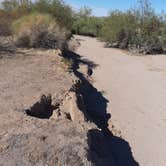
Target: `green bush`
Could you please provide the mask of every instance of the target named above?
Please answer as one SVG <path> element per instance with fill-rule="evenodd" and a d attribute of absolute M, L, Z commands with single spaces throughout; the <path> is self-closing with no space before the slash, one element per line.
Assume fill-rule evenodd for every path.
<path fill-rule="evenodd" d="M 138 36 L 140 35 L 138 35 L 134 37 L 133 38 L 134 42 L 133 40 L 131 45 L 130 43 L 129 49 L 133 49 L 138 51 L 137 52 L 144 54 L 162 53 L 164 48 L 163 45 L 163 43 L 158 36 L 154 34 L 154 35 L 147 36 L 143 35 Z"/>
<path fill-rule="evenodd" d="M 72 32 L 73 30 L 73 33 L 81 35 L 83 35 L 95 37 L 99 36 L 100 30 L 102 26 L 102 23 L 100 19 L 95 17 L 90 17 L 86 18 L 80 18 L 75 21 L 73 25 Z"/>
<path fill-rule="evenodd" d="M 75 16 L 74 22 L 72 28 L 72 32 L 76 34 L 90 36 L 95 37 L 99 36 L 100 30 L 102 26 L 102 20 L 104 19 L 97 17 L 91 16 L 91 9 L 90 9 L 86 7 L 82 8 L 80 10 Z"/>
<path fill-rule="evenodd" d="M 70 6 L 65 4 L 62 0 L 34 0 L 36 1 L 30 0 L 21 0 L 23 1 L 17 0 L 13 0 L 9 1 L 3 0 L 0 4 L 0 35 L 6 35 L 11 34 L 10 28 L 13 22 L 14 21 L 26 15 L 37 12 L 39 13 L 48 14 L 52 16 L 58 23 L 59 26 L 64 27 L 70 31 L 73 23 L 73 12 Z"/>
<path fill-rule="evenodd" d="M 73 22 L 73 12 L 71 7 L 63 2 L 62 0 L 37 0 L 34 4 L 33 2 L 32 9 L 33 11 L 43 13 L 47 13 L 53 16 L 59 24 L 60 26 L 65 27 L 69 30 L 71 30 L 71 29 Z"/>
<path fill-rule="evenodd" d="M 124 13 L 119 11 L 115 11 L 111 13 L 109 17 L 105 19 L 105 21 L 104 25 L 101 30 L 100 37 L 103 39 L 112 46 L 112 45 L 118 47 L 123 48 L 127 48 L 132 36 L 135 35 L 136 27 L 137 25 L 135 19 L 130 12 Z"/>
<path fill-rule="evenodd" d="M 36 13 L 32 13 L 32 14 L 25 16 L 22 17 L 14 22 L 12 26 L 13 32 L 15 34 L 16 38 L 16 42 L 17 46 L 21 47 L 25 47 L 44 48 L 58 48 L 63 49 L 64 46 L 66 41 L 68 38 L 70 33 L 65 29 L 60 27 L 53 17 L 47 14 Z"/>
<path fill-rule="evenodd" d="M 7 36 L 11 35 L 11 28 L 10 19 L 9 21 L 6 17 L 0 16 L 0 36 Z"/>
<path fill-rule="evenodd" d="M 153 10 L 147 0 L 142 0 L 141 2 L 140 0 L 140 5 L 138 8 L 127 11 L 126 12 L 116 11 L 111 12 L 109 17 L 105 18 L 105 20 L 100 33 L 100 38 L 107 42 L 107 46 L 114 47 L 126 49 L 134 49 L 138 50 L 138 52 L 146 54 L 155 53 L 162 53 L 166 44 L 166 30 L 165 32 L 166 26 L 165 21 L 155 14 Z"/>

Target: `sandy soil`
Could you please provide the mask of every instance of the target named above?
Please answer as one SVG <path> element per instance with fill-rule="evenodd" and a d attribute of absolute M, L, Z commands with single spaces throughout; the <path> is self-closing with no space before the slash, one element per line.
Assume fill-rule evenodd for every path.
<path fill-rule="evenodd" d="M 118 49 L 104 48 L 103 44 L 94 38 L 75 36 L 81 43 L 81 45 L 77 51 L 78 54 L 90 60 L 99 65 L 93 72 L 94 85 L 98 90 L 102 92 L 109 101 L 107 108 L 107 111 L 111 113 L 113 123 L 117 128 L 121 130 L 123 136 L 130 144 L 135 158 L 141 166 L 165 166 L 166 160 L 165 153 L 166 155 L 166 131 L 165 133 L 166 125 L 166 108 L 165 104 L 166 94 L 166 55 L 152 56 L 132 56 Z"/>
<path fill-rule="evenodd" d="M 63 71 L 66 69 L 62 66 L 65 66 L 61 60 L 60 56 L 55 53 L 47 51 L 41 50 L 21 50 L 20 53 L 7 57 L 5 56 L 0 59 L 0 110 L 0 114 L 7 111 L 14 110 L 20 110 L 20 111 L 24 109 L 34 102 L 35 104 L 36 99 L 40 97 L 41 95 L 46 94 L 50 94 L 53 92 L 58 95 L 58 94 L 62 94 L 70 88 L 72 84 L 72 80 L 68 73 Z"/>
<path fill-rule="evenodd" d="M 67 165 L 71 166 L 84 165 L 83 162 L 88 164 L 86 157 L 86 149 L 88 148 L 87 137 L 87 131 L 77 126 L 66 118 L 60 117 L 58 111 L 60 111 L 53 107 L 53 100 L 55 101 L 62 100 L 66 91 L 67 93 L 73 84 L 72 81 L 73 77 L 67 72 L 64 64 L 61 60 L 61 57 L 52 51 L 34 50 L 27 50 L 7 58 L 5 54 L 0 60 L 0 166 L 40 166 Z M 49 112 L 49 118 L 48 116 L 40 118 L 36 116 L 27 116 L 23 109 L 28 109 L 34 105 L 33 110 L 38 111 L 44 111 L 46 116 Z M 40 96 L 48 94 L 48 93 L 52 95 L 52 106 L 49 106 L 45 99 L 40 105 Z"/>

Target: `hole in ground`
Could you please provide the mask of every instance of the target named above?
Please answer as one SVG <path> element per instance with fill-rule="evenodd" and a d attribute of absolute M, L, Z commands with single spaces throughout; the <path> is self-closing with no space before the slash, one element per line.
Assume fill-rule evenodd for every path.
<path fill-rule="evenodd" d="M 52 105 L 52 99 L 51 95 L 45 96 L 47 95 L 42 95 L 42 97 L 41 97 L 39 102 L 35 103 L 30 109 L 25 110 L 26 114 L 29 116 L 30 116 L 43 119 L 49 119 L 52 115 L 54 110 L 58 108 L 59 105 L 58 104 L 55 106 Z"/>

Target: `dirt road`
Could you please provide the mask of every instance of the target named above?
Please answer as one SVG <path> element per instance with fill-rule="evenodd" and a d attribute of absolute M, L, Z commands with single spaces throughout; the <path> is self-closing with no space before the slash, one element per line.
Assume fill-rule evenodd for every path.
<path fill-rule="evenodd" d="M 124 138 L 129 142 L 132 149 L 135 160 L 139 162 L 140 166 L 166 166 L 166 101 L 165 103 L 166 96 L 166 55 L 154 56 L 131 56 L 120 50 L 108 48 L 104 48 L 102 43 L 93 38 L 76 36 L 76 38 L 80 40 L 81 45 L 77 51 L 79 55 L 92 61 L 98 65 L 93 74 L 94 85 L 99 91 L 103 92 L 103 94 L 109 101 L 107 108 L 107 110 L 111 115 L 112 120 L 117 129 L 121 130 Z"/>

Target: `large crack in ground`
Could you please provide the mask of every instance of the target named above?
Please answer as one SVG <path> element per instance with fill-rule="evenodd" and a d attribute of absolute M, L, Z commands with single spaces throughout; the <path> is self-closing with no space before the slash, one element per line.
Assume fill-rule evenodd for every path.
<path fill-rule="evenodd" d="M 88 78 L 84 74 L 79 71 L 79 68 L 80 64 L 86 65 L 88 69 L 89 73 L 93 74 L 93 69 L 98 65 L 93 62 L 83 58 L 79 55 L 73 52 L 65 52 L 64 57 L 73 62 L 72 64 L 72 68 L 73 72 L 78 79 L 80 80 L 80 84 L 81 84 L 77 90 L 80 91 L 76 93 L 81 93 L 82 97 L 83 95 L 84 102 L 86 106 L 86 112 L 84 112 L 84 114 L 88 120 L 96 124 L 96 126 L 100 129 L 93 129 L 89 130 L 87 135 L 88 139 L 89 150 L 88 151 L 88 158 L 94 165 L 99 166 L 97 165 L 102 166 L 102 165 L 107 166 L 139 166 L 139 164 L 134 160 L 129 143 L 125 140 L 120 137 L 113 135 L 113 134 L 108 127 L 109 126 L 108 121 L 110 120 L 111 116 L 107 111 L 107 105 L 109 101 L 103 96 L 102 92 L 98 91 L 91 83 Z"/>
<path fill-rule="evenodd" d="M 93 163 L 92 165 L 125 166 L 138 166 L 138 163 L 134 160 L 129 143 L 119 134 L 116 134 L 116 126 L 114 131 L 110 122 L 111 116 L 107 106 L 109 101 L 102 92 L 97 89 L 93 84 L 90 77 L 93 73 L 93 69 L 98 65 L 90 61 L 73 52 L 68 52 L 66 58 L 73 61 L 72 68 L 73 74 L 66 72 L 67 68 L 63 61 L 61 55 L 58 51 L 53 52 L 49 50 L 44 51 L 34 50 L 25 50 L 25 53 L 20 52 L 12 57 L 3 57 L 0 62 L 1 66 L 0 75 L 1 75 L 0 98 L 1 102 L 0 107 L 0 122 L 0 165 L 48 165 L 52 166 L 56 164 L 72 166 L 83 165 L 89 166 Z M 111 68 L 113 76 L 111 80 L 109 79 L 106 81 L 110 81 L 115 78 L 114 84 L 121 86 L 115 86 L 114 92 L 115 102 L 121 100 L 121 91 L 117 91 L 120 94 L 116 95 L 115 89 L 119 87 L 123 89 L 124 77 L 116 80 L 117 74 L 124 67 L 116 68 L 117 62 L 123 63 L 124 59 L 120 60 L 115 58 L 115 51 L 113 55 L 107 59 L 116 61 L 110 63 L 113 65 Z M 124 102 L 120 101 L 121 103 L 115 107 L 119 113 L 122 120 L 127 122 L 126 119 L 122 119 L 124 112 L 131 108 L 125 106 L 126 110 L 118 110 L 118 108 L 123 108 Z M 103 52 L 100 58 L 107 56 L 102 49 L 97 55 L 91 55 L 89 54 L 85 57 L 94 58 Z M 104 62 L 108 65 L 106 60 L 102 59 L 101 70 L 108 74 L 103 68 Z M 80 52 L 89 53 L 91 49 L 83 48 L 87 51 L 80 50 Z M 107 83 L 102 82 L 102 87 L 105 86 L 109 89 Z M 130 134 L 133 130 L 132 123 L 128 126 L 131 127 Z M 137 140 L 132 141 L 133 145 L 138 143 Z M 130 98 L 132 94 L 124 93 Z M 138 66 L 143 65 L 133 61 Z M 132 92 L 130 87 L 126 91 Z M 128 131 L 127 124 L 124 129 Z M 111 92 L 114 86 L 111 84 Z M 100 80 L 106 78 L 101 76 Z M 78 82 L 73 84 L 72 80 Z M 143 122 L 141 118 L 137 121 Z M 46 94 L 51 92 L 51 96 Z M 128 69 L 132 68 L 129 64 Z M 64 96 L 67 91 L 68 95 Z M 135 78 L 134 76 L 129 82 Z M 147 80 L 151 81 L 151 77 Z M 130 115 L 126 114 L 130 119 Z M 23 112 L 25 109 L 26 115 Z M 93 123 L 86 122 L 87 120 Z M 127 71 L 126 75 L 129 76 Z M 73 76 L 75 74 L 77 78 Z M 84 101 L 82 104 L 82 98 Z M 61 106 L 61 101 L 63 102 Z"/>

